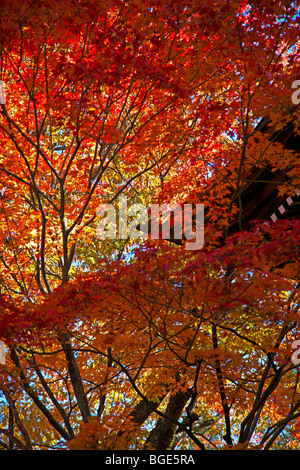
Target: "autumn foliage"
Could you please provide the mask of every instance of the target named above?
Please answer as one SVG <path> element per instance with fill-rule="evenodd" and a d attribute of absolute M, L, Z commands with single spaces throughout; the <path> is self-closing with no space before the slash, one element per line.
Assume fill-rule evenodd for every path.
<path fill-rule="evenodd" d="M 0 365 L 0 448 L 9 450 L 80 449 L 298 449 L 300 430 L 299 367 L 291 361 L 293 341 L 300 339 L 299 318 L 299 257 L 300 219 L 257 220 L 231 234 L 230 227 L 243 211 L 240 196 L 257 168 L 280 170 L 286 177 L 278 183 L 278 195 L 295 196 L 300 186 L 299 153 L 259 131 L 256 124 L 266 115 L 278 133 L 292 125 L 295 139 L 299 139 L 300 112 L 291 100 L 291 84 L 299 78 L 299 9 L 296 3 L 272 0 L 236 2 L 221 0 L 215 2 L 152 0 L 146 1 L 92 0 L 8 0 L 0 5 L 1 80 L 5 85 L 5 103 L 0 104 L 0 339 L 6 343 L 6 362 Z M 164 240 L 99 239 L 96 234 L 98 206 L 103 202 L 117 205 L 119 195 L 126 195 L 131 204 L 198 202 L 205 205 L 205 246 L 197 252 Z"/>

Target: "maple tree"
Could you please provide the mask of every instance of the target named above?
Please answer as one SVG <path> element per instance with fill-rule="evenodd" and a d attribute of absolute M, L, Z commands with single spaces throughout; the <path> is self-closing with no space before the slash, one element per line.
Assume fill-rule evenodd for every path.
<path fill-rule="evenodd" d="M 268 166 L 287 175 L 278 185 L 278 194 L 295 195 L 300 185 L 299 159 L 297 151 L 261 132 L 256 123 L 265 115 L 279 134 L 292 124 L 296 140 L 299 136 L 299 110 L 291 103 L 291 84 L 296 80 L 299 48 L 298 3 L 271 0 L 240 2 L 221 0 L 207 4 L 196 1 L 104 1 L 8 0 L 1 8 L 1 79 L 6 85 L 6 98 L 0 110 L 1 253 L 0 258 L 0 337 L 7 346 L 6 362 L 0 366 L 0 448 L 5 449 L 242 449 L 298 448 L 300 415 L 299 370 L 291 360 L 293 341 L 299 339 L 299 220 L 255 221 L 248 230 L 242 225 L 241 193 L 256 169 Z M 97 209 L 101 203 L 116 204 L 120 195 L 125 195 L 131 203 L 198 202 L 206 205 L 205 247 L 194 252 L 164 240 L 132 240 L 127 236 L 102 240 L 96 236 Z M 239 230 L 230 234 L 231 223 L 238 219 Z"/>

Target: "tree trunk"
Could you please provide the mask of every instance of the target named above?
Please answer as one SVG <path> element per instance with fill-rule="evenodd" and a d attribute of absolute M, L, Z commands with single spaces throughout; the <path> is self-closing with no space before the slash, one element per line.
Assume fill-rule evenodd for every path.
<path fill-rule="evenodd" d="M 171 396 L 165 413 L 166 418 L 159 418 L 156 425 L 154 429 L 151 430 L 145 444 L 145 448 L 149 447 L 158 450 L 168 450 L 172 449 L 174 439 L 179 419 L 190 396 L 189 392 L 179 392 Z"/>

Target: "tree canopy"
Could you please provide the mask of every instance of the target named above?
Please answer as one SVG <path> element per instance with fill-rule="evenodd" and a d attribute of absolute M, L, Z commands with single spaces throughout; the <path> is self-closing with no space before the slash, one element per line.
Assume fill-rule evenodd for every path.
<path fill-rule="evenodd" d="M 6 92 L 0 103 L 0 339 L 6 344 L 6 358 L 0 365 L 0 448 L 9 450 L 88 449 L 106 450 L 235 449 L 299 449 L 300 424 L 299 368 L 292 346 L 300 339 L 299 322 L 299 197 L 300 181 L 299 160 L 300 112 L 292 97 L 299 68 L 299 4 L 282 0 L 245 1 L 97 0 L 6 0 L 0 10 L 0 76 Z M 102 203 L 117 206 L 121 196 L 126 196 L 129 204 L 205 204 L 204 247 L 191 251 L 186 244 L 148 237 L 133 240 L 125 230 L 113 239 L 97 237 L 98 208 Z M 264 189 L 265 168 L 274 176 L 276 194 L 294 202 L 295 213 L 284 218 L 255 217 L 246 225 L 245 189 L 258 181 L 264 205 L 271 204 Z M 264 132 L 258 123 L 267 118 L 269 132 Z M 294 145 L 287 144 L 287 129 Z"/>

